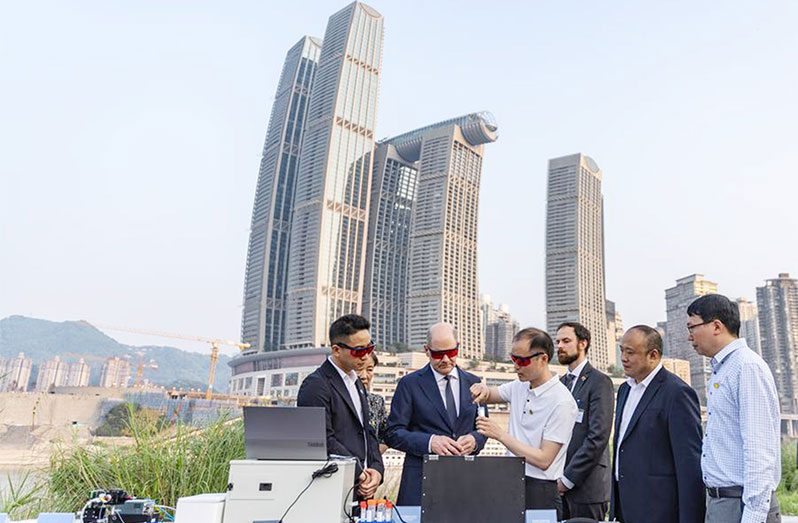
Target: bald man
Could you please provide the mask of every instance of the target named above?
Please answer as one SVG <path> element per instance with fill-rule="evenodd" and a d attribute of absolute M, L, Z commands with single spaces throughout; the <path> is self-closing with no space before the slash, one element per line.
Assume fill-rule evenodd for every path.
<path fill-rule="evenodd" d="M 447 455 L 462 455 L 477 454 L 484 446 L 486 438 L 476 430 L 477 406 L 471 401 L 470 386 L 481 381 L 478 377 L 457 367 L 457 358 L 460 346 L 456 329 L 451 324 L 439 323 L 429 329 L 425 351 L 429 359 L 428 365 L 400 379 L 391 404 L 386 440 L 389 446 L 406 453 L 399 492 L 396 504 L 402 506 L 421 506 L 423 456 L 427 454 Z"/>

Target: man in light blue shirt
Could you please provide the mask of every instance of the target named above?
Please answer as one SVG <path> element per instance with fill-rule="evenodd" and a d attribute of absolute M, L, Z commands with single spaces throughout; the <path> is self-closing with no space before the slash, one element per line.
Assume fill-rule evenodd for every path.
<path fill-rule="evenodd" d="M 712 374 L 707 383 L 707 424 L 702 450 L 702 475 L 707 490 L 706 523 L 774 523 L 782 521 L 775 492 L 781 476 L 779 399 L 772 373 L 763 359 L 749 348 L 744 339 L 739 338 L 740 319 L 737 304 L 719 294 L 709 294 L 696 299 L 687 309 L 689 339 L 697 353 L 711 358 Z"/>

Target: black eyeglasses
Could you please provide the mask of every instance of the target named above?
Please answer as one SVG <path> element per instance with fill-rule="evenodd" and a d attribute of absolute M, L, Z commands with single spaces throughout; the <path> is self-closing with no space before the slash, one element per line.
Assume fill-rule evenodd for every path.
<path fill-rule="evenodd" d="M 709 320 L 711 321 L 707 321 L 700 323 L 692 325 L 687 324 L 687 329 L 690 334 L 692 334 L 694 328 L 704 325 L 706 325 L 714 322 L 716 320 Z"/>

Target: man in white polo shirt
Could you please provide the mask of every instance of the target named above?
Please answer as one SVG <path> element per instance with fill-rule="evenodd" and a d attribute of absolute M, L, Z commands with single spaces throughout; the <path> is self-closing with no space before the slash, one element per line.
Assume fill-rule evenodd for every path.
<path fill-rule="evenodd" d="M 511 356 L 519 380 L 496 387 L 489 387 L 483 383 L 475 384 L 470 389 L 474 401 L 481 404 L 490 403 L 510 403 L 509 434 L 490 418 L 478 417 L 476 425 L 479 432 L 504 444 L 512 455 L 526 458 L 526 508 L 531 509 L 556 509 L 559 521 L 562 516 L 561 500 L 557 488 L 557 481 L 563 474 L 567 449 L 578 412 L 576 403 L 570 392 L 548 368 L 554 352 L 553 340 L 546 332 L 533 328 L 525 328 L 514 336 Z"/>

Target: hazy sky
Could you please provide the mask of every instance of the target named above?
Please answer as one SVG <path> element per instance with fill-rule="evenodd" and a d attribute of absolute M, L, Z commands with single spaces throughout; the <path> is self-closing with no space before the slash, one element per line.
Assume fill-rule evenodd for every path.
<path fill-rule="evenodd" d="M 549 2 L 375 1 L 369 3 L 385 16 L 384 54 L 377 136 L 386 137 L 471 111 L 490 110 L 498 120 L 500 139 L 486 148 L 480 203 L 479 271 L 481 291 L 508 305 L 521 324 L 544 326 L 544 236 L 547 159 L 580 151 L 593 157 L 604 172 L 607 295 L 616 302 L 626 325 L 665 319 L 664 289 L 696 271 L 719 283 L 722 293 L 754 299 L 756 286 L 784 271 L 798 275 L 795 198 L 798 193 L 798 3 L 794 1 Z M 3 2 L 0 24 L 0 316 L 23 314 L 54 320 L 79 319 L 212 337 L 238 338 L 249 226 L 262 144 L 285 52 L 305 34 L 322 37 L 327 19 L 344 1 L 265 1 Z M 114 335 L 125 342 L 175 344 L 168 340 Z"/>

